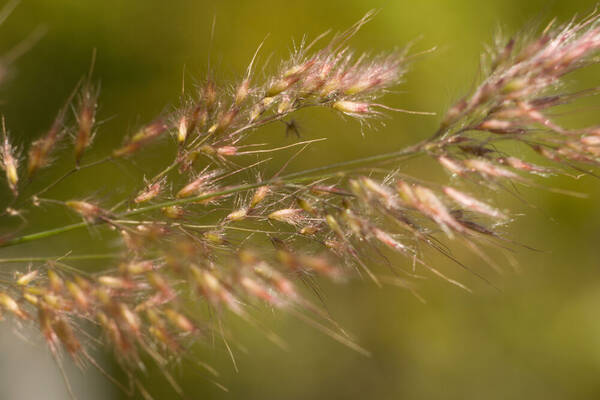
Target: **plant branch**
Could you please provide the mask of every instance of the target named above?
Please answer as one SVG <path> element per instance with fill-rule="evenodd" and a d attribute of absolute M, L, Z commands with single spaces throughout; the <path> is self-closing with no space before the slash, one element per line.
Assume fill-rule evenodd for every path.
<path fill-rule="evenodd" d="M 110 253 L 108 254 L 91 254 L 77 255 L 55 256 L 26 257 L 6 258 L 0 258 L 0 264 L 13 263 L 36 262 L 43 262 L 53 260 L 77 261 L 96 260 L 113 259 L 119 257 L 119 255 Z"/>
<path fill-rule="evenodd" d="M 117 215 L 118 219 L 125 218 L 157 210 L 166 207 L 202 201 L 212 198 L 245 191 L 257 188 L 261 186 L 302 182 L 326 178 L 337 175 L 337 172 L 323 173 L 328 171 L 352 168 L 369 163 L 376 163 L 418 154 L 429 144 L 431 140 L 425 140 L 402 150 L 336 163 L 292 173 L 273 179 L 234 186 L 212 193 L 191 197 L 166 201 L 126 211 Z M 0 242 L 0 248 L 47 238 L 89 226 L 89 222 L 81 222 L 17 237 Z M 98 225 L 106 221 L 97 221 Z"/>

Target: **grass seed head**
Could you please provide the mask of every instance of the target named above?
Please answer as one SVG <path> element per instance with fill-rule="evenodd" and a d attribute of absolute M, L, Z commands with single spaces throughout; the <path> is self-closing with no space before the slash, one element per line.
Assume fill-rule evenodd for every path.
<path fill-rule="evenodd" d="M 75 137 L 75 142 L 74 151 L 76 161 L 78 164 L 84 152 L 90 145 L 93 137 L 93 131 L 95 122 L 97 105 L 98 90 L 88 83 L 82 87 L 82 89 L 75 113 L 77 125 L 77 131 Z"/>
<path fill-rule="evenodd" d="M 248 209 L 244 207 L 238 209 L 233 211 L 226 216 L 226 220 L 231 221 L 240 221 L 245 219 L 248 215 Z"/>
<path fill-rule="evenodd" d="M 158 196 L 162 190 L 162 186 L 163 182 L 159 181 L 160 182 L 153 183 L 149 185 L 136 196 L 134 200 L 135 203 L 138 204 L 144 203 L 152 200 Z"/>
<path fill-rule="evenodd" d="M 77 354 L 82 350 L 82 346 L 79 340 L 78 340 L 72 327 L 64 318 L 56 318 L 53 323 L 53 329 L 56 335 L 67 351 L 71 356 L 75 358 Z"/>
<path fill-rule="evenodd" d="M 305 220 L 302 209 L 296 209 L 289 208 L 285 209 L 278 210 L 273 212 L 268 215 L 268 219 L 293 225 L 297 225 L 301 223 Z"/>
<path fill-rule="evenodd" d="M 172 308 L 168 308 L 164 310 L 165 315 L 170 323 L 179 330 L 184 333 L 193 333 L 196 329 L 195 325 L 191 321 L 191 320 L 184 315 Z"/>
<path fill-rule="evenodd" d="M 335 109 L 343 113 L 351 116 L 360 117 L 370 113 L 371 107 L 369 103 L 352 101 L 346 100 L 341 100 L 333 103 L 332 106 Z"/>
<path fill-rule="evenodd" d="M 144 146 L 163 134 L 168 128 L 167 124 L 161 119 L 159 119 L 142 128 L 126 142 L 124 146 L 114 151 L 112 155 L 116 158 L 129 156 L 137 152 Z"/>
<path fill-rule="evenodd" d="M 481 201 L 474 198 L 451 187 L 444 187 L 443 192 L 455 201 L 469 211 L 476 212 L 482 214 L 487 215 L 493 218 L 501 219 L 505 219 L 507 217 L 498 210 Z"/>
<path fill-rule="evenodd" d="M 23 310 L 21 308 L 14 298 L 4 292 L 0 292 L 0 307 L 9 312 L 13 314 L 19 318 L 24 320 L 29 319 L 29 315 Z"/>
<path fill-rule="evenodd" d="M 175 205 L 171 205 L 171 206 L 162 207 L 161 210 L 162 212 L 167 218 L 172 219 L 178 219 L 182 218 L 185 214 L 185 210 L 183 207 Z"/>
<path fill-rule="evenodd" d="M 189 133 L 189 118 L 185 114 L 181 116 L 180 115 L 177 125 L 177 131 L 176 138 L 178 143 L 181 144 L 185 143 Z"/>
<path fill-rule="evenodd" d="M 72 200 L 65 202 L 66 206 L 72 209 L 82 216 L 85 220 L 91 223 L 95 222 L 101 217 L 107 215 L 101 208 L 94 204 L 85 201 Z"/>
<path fill-rule="evenodd" d="M 37 270 L 33 270 L 25 274 L 19 276 L 16 282 L 18 286 L 27 286 L 37 278 L 38 276 L 39 271 Z"/>
<path fill-rule="evenodd" d="M 235 106 L 239 107 L 246 99 L 247 98 L 250 91 L 250 80 L 246 77 L 240 84 L 237 89 L 235 96 Z"/>
<path fill-rule="evenodd" d="M 18 191 L 18 184 L 19 180 L 18 169 L 18 157 L 15 151 L 13 146 L 9 143 L 8 135 L 4 127 L 4 135 L 2 147 L 0 153 L 0 164 L 5 172 L 7 182 L 10 189 L 16 197 Z"/>
<path fill-rule="evenodd" d="M 271 190 L 269 186 L 261 186 L 255 191 L 250 202 L 250 208 L 253 208 L 260 204 L 269 194 Z"/>
<path fill-rule="evenodd" d="M 89 309 L 91 301 L 89 295 L 83 287 L 77 283 L 73 281 L 68 281 L 65 283 L 68 292 L 75 302 L 78 308 L 86 312 Z"/>

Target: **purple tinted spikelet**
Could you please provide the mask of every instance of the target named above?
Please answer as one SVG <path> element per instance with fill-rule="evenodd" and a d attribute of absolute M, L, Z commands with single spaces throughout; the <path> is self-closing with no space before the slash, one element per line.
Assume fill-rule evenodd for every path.
<path fill-rule="evenodd" d="M 79 97 L 75 113 L 77 125 L 77 129 L 75 137 L 75 145 L 74 150 L 76 163 L 79 163 L 84 152 L 91 144 L 93 137 L 93 132 L 96 118 L 96 114 L 98 94 L 98 89 L 94 87 L 91 83 L 87 82 L 82 88 Z"/>
<path fill-rule="evenodd" d="M 144 189 L 134 198 L 134 202 L 138 204 L 147 202 L 152 200 L 158 196 L 161 192 L 163 188 L 163 181 L 158 181 L 150 184 Z"/>
<path fill-rule="evenodd" d="M 16 197 L 18 193 L 18 185 L 19 181 L 18 166 L 18 156 L 16 150 L 11 144 L 9 140 L 8 134 L 4 125 L 4 119 L 3 122 L 3 136 L 0 151 L 0 164 L 5 173 L 7 183 L 10 189 Z"/>
<path fill-rule="evenodd" d="M 49 165 L 51 161 L 51 154 L 55 149 L 59 140 L 64 136 L 66 107 L 66 105 L 57 115 L 50 128 L 43 136 L 32 143 L 28 151 L 28 160 L 27 169 L 29 176 L 33 175 L 39 170 Z"/>
<path fill-rule="evenodd" d="M 142 147 L 158 137 L 167 130 L 167 125 L 160 119 L 142 128 L 126 142 L 124 146 L 112 152 L 114 157 L 122 157 L 131 155 L 141 149 Z"/>

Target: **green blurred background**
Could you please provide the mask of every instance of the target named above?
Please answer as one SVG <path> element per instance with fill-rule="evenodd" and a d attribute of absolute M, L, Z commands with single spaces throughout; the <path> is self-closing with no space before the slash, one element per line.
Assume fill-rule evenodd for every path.
<path fill-rule="evenodd" d="M 471 266 L 484 272 L 502 290 L 498 292 L 442 260 L 433 258 L 444 271 L 466 281 L 475 289 L 472 295 L 432 278 L 421 284 L 420 293 L 428 302 L 424 305 L 404 290 L 390 287 L 379 289 L 367 282 L 322 287 L 330 311 L 373 355 L 361 356 L 293 318 L 261 311 L 261 318 L 290 344 L 289 352 L 275 347 L 259 332 L 241 324 L 235 326 L 237 338 L 248 352 L 236 350 L 239 373 L 235 371 L 222 345 L 207 343 L 193 348 L 191 356 L 213 365 L 222 374 L 218 380 L 230 390 L 227 394 L 211 383 L 202 368 L 184 360 L 172 372 L 190 398 L 299 399 L 507 399 L 600 399 L 600 264 L 598 260 L 600 233 L 600 181 L 588 177 L 576 181 L 554 177 L 550 183 L 589 193 L 590 199 L 578 199 L 527 189 L 520 194 L 534 206 L 511 201 L 521 215 L 509 230 L 513 238 L 542 250 L 538 252 L 515 248 L 520 267 L 517 272 L 504 261 L 506 274 L 494 274 L 478 260 L 465 255 Z M 0 49 L 8 49 L 42 24 L 48 29 L 42 40 L 15 64 L 9 80 L 0 89 L 0 109 L 21 146 L 47 128 L 77 80 L 87 71 L 93 48 L 97 49 L 96 77 L 102 82 L 100 117 L 103 121 L 92 158 L 120 144 L 124 135 L 176 103 L 184 74 L 189 83 L 204 77 L 209 53 L 216 77 L 223 83 L 234 82 L 244 71 L 258 44 L 267 36 L 262 59 L 278 60 L 288 55 L 293 39 L 312 38 L 327 29 L 343 30 L 374 7 L 381 11 L 351 42 L 357 50 L 376 53 L 415 41 L 415 52 L 437 47 L 437 51 L 416 60 L 404 86 L 384 100 L 392 106 L 440 112 L 472 86 L 478 71 L 479 55 L 498 29 L 512 34 L 557 17 L 561 21 L 591 11 L 595 1 L 528 0 L 308 1 L 286 1 L 24 0 L 0 29 Z M 310 110 L 298 116 L 304 139 L 326 136 L 330 140 L 313 148 L 291 167 L 299 169 L 395 149 L 425 137 L 433 132 L 438 118 L 395 115 L 374 131 L 366 128 L 362 137 L 360 124 L 327 111 Z M 0 399 L 34 399 L 35 388 L 42 388 L 43 398 L 66 398 L 60 379 L 42 345 L 21 345 L 7 326 L 3 325 L 0 346 Z M 139 174 L 111 164 L 83 174 L 88 178 L 72 181 L 51 194 L 63 200 L 82 193 L 108 201 L 122 194 L 113 192 L 114 182 L 139 179 Z M 4 257 L 18 253 L 56 254 L 74 247 L 81 253 L 111 244 L 101 232 L 91 232 L 93 245 L 80 233 L 1 252 Z M 82 374 L 69 367 L 76 392 L 81 399 L 117 399 L 126 397 L 90 369 Z M 145 381 L 157 400 L 177 397 L 157 371 L 148 370 Z M 32 215 L 49 227 L 76 219 L 53 207 Z M 588 107 L 566 118 L 574 124 L 600 124 L 597 108 Z M 580 74 L 575 85 L 598 86 L 599 69 Z M 149 166 L 167 158 L 172 148 L 158 147 L 142 164 Z M 280 126 L 267 129 L 264 137 L 275 143 L 289 143 Z M 214 15 L 216 19 L 214 42 L 209 47 L 209 32 Z M 272 60 L 267 72 L 278 63 Z"/>

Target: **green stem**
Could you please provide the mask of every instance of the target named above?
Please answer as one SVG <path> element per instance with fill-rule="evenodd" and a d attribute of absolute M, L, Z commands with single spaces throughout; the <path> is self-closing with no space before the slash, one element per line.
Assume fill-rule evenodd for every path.
<path fill-rule="evenodd" d="M 224 189 L 220 191 L 187 198 L 176 199 L 130 210 L 116 215 L 116 218 L 120 219 L 137 215 L 171 206 L 202 201 L 212 198 L 253 189 L 257 188 L 261 186 L 301 182 L 321 179 L 336 176 L 338 173 L 332 172 L 323 175 L 323 172 L 335 170 L 352 168 L 367 163 L 377 163 L 408 156 L 412 156 L 422 152 L 430 140 L 425 140 L 400 151 L 382 154 L 336 163 L 288 174 L 284 176 L 269 180 L 239 185 Z M 85 222 L 78 223 L 13 238 L 0 243 L 0 247 L 7 247 L 50 237 L 88 226 L 89 224 Z"/>
<path fill-rule="evenodd" d="M 65 173 L 63 175 L 53 182 L 35 194 L 33 196 L 39 196 L 51 189 L 66 179 L 70 176 L 78 172 L 101 164 L 110 161 L 114 159 L 111 155 L 106 157 L 89 163 L 84 165 L 77 165 L 73 168 Z"/>
<path fill-rule="evenodd" d="M 154 184 L 171 171 L 178 165 L 177 159 L 175 159 L 170 165 L 155 176 L 155 177 L 150 180 L 150 184 Z"/>
<path fill-rule="evenodd" d="M 81 228 L 86 227 L 88 224 L 84 222 L 68 225 L 52 229 L 35 233 L 13 238 L 5 241 L 0 241 L 0 247 L 6 247 L 18 244 L 24 243 L 49 237 Z"/>
<path fill-rule="evenodd" d="M 120 256 L 116 254 L 89 254 L 85 255 L 76 255 L 56 256 L 34 257 L 1 258 L 0 259 L 0 264 L 9 263 L 43 262 L 53 260 L 76 261 L 96 260 L 111 259 L 117 258 Z"/>

